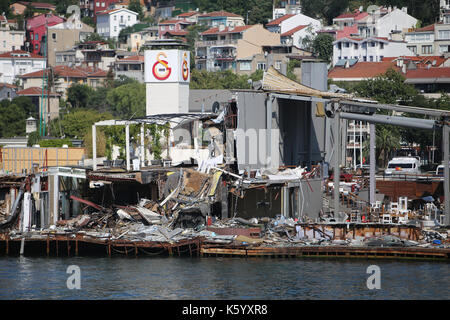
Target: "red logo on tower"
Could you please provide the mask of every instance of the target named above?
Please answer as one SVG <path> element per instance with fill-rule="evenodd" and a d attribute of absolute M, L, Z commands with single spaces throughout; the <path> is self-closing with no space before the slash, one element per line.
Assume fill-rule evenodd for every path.
<path fill-rule="evenodd" d="M 183 80 L 187 81 L 189 77 L 188 57 L 187 52 L 184 52 L 182 61 L 182 76 Z"/>
<path fill-rule="evenodd" d="M 163 57 L 167 60 L 167 56 L 164 52 L 160 52 L 157 56 L 157 62 L 153 65 L 152 72 L 155 78 L 162 81 L 168 79 L 172 71 L 167 61 L 162 59 L 161 57 Z"/>

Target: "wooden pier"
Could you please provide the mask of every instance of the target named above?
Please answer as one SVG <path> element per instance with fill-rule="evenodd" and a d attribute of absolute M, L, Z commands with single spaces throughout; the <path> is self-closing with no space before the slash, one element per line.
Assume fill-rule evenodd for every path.
<path fill-rule="evenodd" d="M 450 249 L 430 248 L 406 247 L 361 247 L 339 246 L 306 246 L 284 247 L 243 247 L 221 246 L 207 245 L 203 244 L 201 248 L 201 256 L 208 257 L 210 256 L 215 257 L 236 256 L 243 257 L 259 257 L 282 258 L 317 257 L 351 258 L 406 259 L 427 259 L 450 260 Z"/>
<path fill-rule="evenodd" d="M 76 234 L 71 235 L 53 235 L 25 238 L 24 255 L 54 256 L 61 257 L 81 256 L 85 255 L 108 256 L 118 255 L 129 256 L 148 255 L 153 256 L 160 255 L 179 256 L 183 255 L 194 256 L 200 256 L 200 249 L 203 238 L 199 238 L 186 239 L 175 242 L 129 241 L 131 240 L 115 240 L 108 238 L 101 239 L 88 237 L 84 235 Z M 20 250 L 22 238 L 12 238 L 8 235 L 0 235 L 0 255 L 16 255 L 20 254 Z"/>

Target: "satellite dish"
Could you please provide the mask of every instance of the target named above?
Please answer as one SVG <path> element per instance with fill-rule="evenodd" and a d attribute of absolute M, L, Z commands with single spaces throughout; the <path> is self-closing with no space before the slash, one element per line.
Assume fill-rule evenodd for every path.
<path fill-rule="evenodd" d="M 218 113 L 219 109 L 220 109 L 220 105 L 219 102 L 215 101 L 212 106 L 212 113 Z"/>
<path fill-rule="evenodd" d="M 367 8 L 367 12 L 370 13 L 368 14 L 373 13 L 379 10 L 380 7 L 376 5 L 371 5 Z"/>

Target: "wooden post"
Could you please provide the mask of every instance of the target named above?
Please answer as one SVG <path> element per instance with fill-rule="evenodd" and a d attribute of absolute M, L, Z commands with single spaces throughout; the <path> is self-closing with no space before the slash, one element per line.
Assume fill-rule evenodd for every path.
<path fill-rule="evenodd" d="M 111 257 L 111 241 L 112 240 L 108 239 L 108 256 Z"/>
<path fill-rule="evenodd" d="M 76 238 L 75 243 L 75 255 L 78 256 L 78 238 Z"/>
<path fill-rule="evenodd" d="M 48 257 L 49 255 L 49 236 L 47 236 L 47 241 L 46 239 L 47 244 L 47 248 L 46 251 Z"/>
<path fill-rule="evenodd" d="M 70 255 L 70 246 L 69 241 L 69 237 L 67 234 L 67 246 L 68 258 Z"/>
<path fill-rule="evenodd" d="M 6 237 L 6 255 L 10 254 L 9 253 L 9 233 Z"/>

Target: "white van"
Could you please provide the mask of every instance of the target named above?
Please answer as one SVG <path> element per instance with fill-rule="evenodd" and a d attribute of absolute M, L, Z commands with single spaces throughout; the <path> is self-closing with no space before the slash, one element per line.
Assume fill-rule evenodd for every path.
<path fill-rule="evenodd" d="M 385 174 L 387 175 L 398 174 L 419 174 L 421 173 L 420 168 L 420 163 L 419 159 L 412 157 L 401 157 L 397 158 L 394 158 L 388 162 L 388 166 L 385 170 Z"/>

